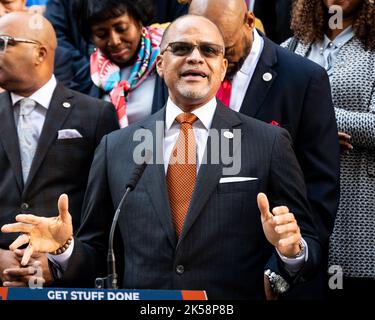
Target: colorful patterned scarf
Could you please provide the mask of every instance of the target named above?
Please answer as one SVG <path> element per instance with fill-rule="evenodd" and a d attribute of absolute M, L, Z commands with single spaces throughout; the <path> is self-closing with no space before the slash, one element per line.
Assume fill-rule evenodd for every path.
<path fill-rule="evenodd" d="M 91 55 L 90 62 L 91 76 L 92 80 L 96 86 L 102 89 L 107 93 L 109 93 L 111 101 L 115 106 L 121 128 L 128 126 L 128 121 L 126 113 L 126 100 L 132 90 L 136 89 L 147 77 L 155 69 L 156 58 L 160 51 L 160 44 L 162 36 L 164 30 L 159 28 L 147 27 L 142 27 L 141 43 L 137 59 L 133 66 L 128 79 L 123 81 L 121 78 L 121 71 L 119 67 L 111 61 L 98 49 Z"/>

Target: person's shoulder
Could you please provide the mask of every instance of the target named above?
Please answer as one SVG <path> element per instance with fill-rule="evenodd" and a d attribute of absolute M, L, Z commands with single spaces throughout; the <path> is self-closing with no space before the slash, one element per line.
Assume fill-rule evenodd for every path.
<path fill-rule="evenodd" d="M 301 74 L 306 73 L 326 73 L 325 69 L 316 63 L 312 61 L 307 58 L 290 51 L 290 50 L 283 46 L 278 45 L 270 40 L 268 38 L 266 41 L 267 45 L 271 46 L 275 49 L 277 56 L 278 64 L 283 67 L 287 67 L 291 71 Z"/>
<path fill-rule="evenodd" d="M 109 102 L 99 98 L 93 97 L 89 95 L 82 93 L 72 89 L 68 88 L 60 83 L 59 84 L 56 90 L 64 90 L 69 95 L 76 101 L 78 107 L 86 107 L 89 105 L 93 107 L 94 108 L 100 108 L 106 106 L 111 106 L 113 107 L 112 103 Z"/>

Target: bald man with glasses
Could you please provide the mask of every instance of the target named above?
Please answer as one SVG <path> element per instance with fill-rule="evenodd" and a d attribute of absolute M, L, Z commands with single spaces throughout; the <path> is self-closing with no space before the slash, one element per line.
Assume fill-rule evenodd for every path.
<path fill-rule="evenodd" d="M 79 86 L 74 79 L 73 81 L 74 75 L 73 58 L 72 54 L 67 48 L 57 47 L 55 51 L 54 69 L 54 73 L 58 81 L 70 88 L 79 91 Z M 0 17 L 12 12 L 26 12 L 35 13 L 39 10 L 34 10 L 40 6 L 35 6 L 28 8 L 26 6 L 26 0 L 0 0 Z M 4 90 L 0 88 L 0 93 Z"/>
<path fill-rule="evenodd" d="M 0 97 L 0 225 L 12 221 L 17 214 L 21 213 L 48 216 L 55 215 L 56 210 L 55 206 L 58 196 L 63 192 L 69 193 L 72 205 L 73 223 L 77 229 L 80 223 L 81 206 L 88 176 L 88 171 L 96 148 L 103 135 L 118 128 L 118 121 L 112 104 L 85 96 L 68 89 L 58 82 L 53 74 L 56 43 L 55 33 L 50 23 L 40 15 L 33 15 L 26 12 L 8 13 L 0 19 L 0 86 L 6 90 Z M 29 286 L 28 282 L 35 271 L 32 267 L 35 263 L 41 264 L 44 280 L 49 284 L 51 280 L 46 256 L 35 252 L 28 267 L 20 267 L 20 252 L 9 251 L 9 246 L 16 237 L 0 233 L 0 286 Z"/>

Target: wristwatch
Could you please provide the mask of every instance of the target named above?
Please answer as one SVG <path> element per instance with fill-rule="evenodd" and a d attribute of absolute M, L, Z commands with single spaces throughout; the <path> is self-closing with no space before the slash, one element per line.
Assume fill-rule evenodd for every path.
<path fill-rule="evenodd" d="M 282 276 L 277 274 L 269 269 L 267 269 L 264 273 L 267 277 L 270 283 L 272 289 L 274 293 L 278 294 L 282 294 L 289 290 L 290 285 L 287 282 Z"/>

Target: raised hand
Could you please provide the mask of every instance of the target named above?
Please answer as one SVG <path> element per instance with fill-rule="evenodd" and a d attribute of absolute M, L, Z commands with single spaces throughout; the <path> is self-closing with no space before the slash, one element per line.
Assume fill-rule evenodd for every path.
<path fill-rule="evenodd" d="M 72 234 L 73 233 L 72 220 L 71 216 L 68 211 L 68 197 L 66 194 L 62 194 L 59 198 L 58 203 L 59 216 L 48 218 L 35 216 L 30 214 L 21 214 L 16 216 L 17 223 L 4 225 L 0 230 L 5 233 L 19 232 L 23 233 L 9 247 L 12 251 L 23 245 L 28 243 L 28 245 L 24 252 L 24 253 L 21 263 L 23 266 L 27 265 L 30 258 L 34 252 L 53 252 L 65 244 Z"/>
<path fill-rule="evenodd" d="M 274 207 L 271 214 L 267 197 L 264 193 L 259 193 L 257 197 L 258 207 L 261 213 L 261 219 L 264 233 L 268 241 L 275 247 L 276 247 L 281 254 L 287 257 L 295 257 L 300 251 L 300 244 L 301 238 L 300 229 L 294 216 L 286 206 Z"/>

